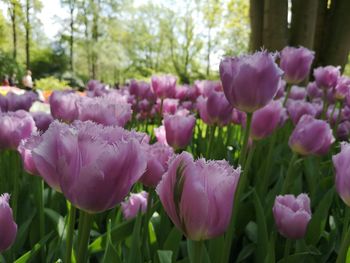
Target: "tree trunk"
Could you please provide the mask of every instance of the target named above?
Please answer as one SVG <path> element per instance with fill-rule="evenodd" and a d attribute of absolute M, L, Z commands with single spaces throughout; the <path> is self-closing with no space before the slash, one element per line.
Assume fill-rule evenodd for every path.
<path fill-rule="evenodd" d="M 17 17 L 17 3 L 14 1 L 11 2 L 12 8 L 11 18 L 12 24 L 12 28 L 13 46 L 13 58 L 16 62 L 17 52 L 17 23 L 16 19 Z"/>
<path fill-rule="evenodd" d="M 250 0 L 250 13 L 249 11 L 251 28 L 250 39 L 249 48 L 252 52 L 253 51 L 260 49 L 263 45 L 263 34 L 264 12 L 264 0 Z"/>
<path fill-rule="evenodd" d="M 330 64 L 331 65 L 341 66 L 342 70 L 343 70 L 347 62 L 350 49 L 350 32 L 349 28 L 350 22 L 350 0 L 333 0 L 334 4 L 331 9 L 331 14 L 329 22 L 330 26 L 326 38 L 326 45 L 322 53 L 322 64 L 326 65 Z"/>
<path fill-rule="evenodd" d="M 25 29 L 26 41 L 25 45 L 26 57 L 26 66 L 28 70 L 30 67 L 30 12 L 29 14 L 30 8 L 30 0 L 26 0 L 26 24 Z"/>
<path fill-rule="evenodd" d="M 209 77 L 210 75 L 210 62 L 211 46 L 212 46 L 211 43 L 211 27 L 208 27 L 208 37 L 207 54 L 207 63 L 206 76 Z"/>
<path fill-rule="evenodd" d="M 264 0 L 264 12 L 263 39 L 264 47 L 271 51 L 280 50 L 288 44 L 287 40 L 288 30 L 288 23 L 287 19 L 288 15 L 288 0 Z"/>
<path fill-rule="evenodd" d="M 70 5 L 70 29 L 71 33 L 70 38 L 70 68 L 73 73 L 74 71 L 74 66 L 73 55 L 74 49 L 73 51 L 74 45 L 74 10 L 75 0 L 71 0 Z"/>
<path fill-rule="evenodd" d="M 98 25 L 99 21 L 100 1 L 101 0 L 97 0 L 97 3 L 94 2 L 93 4 L 94 6 L 93 11 L 93 15 L 92 34 L 93 45 L 92 56 L 92 78 L 95 79 L 97 78 L 97 72 L 98 54 L 97 49 L 96 51 L 98 41 L 99 33 L 99 29 Z"/>
<path fill-rule="evenodd" d="M 306 1 L 302 0 L 292 0 L 292 20 L 290 32 L 291 32 L 290 44 L 294 46 L 300 45 L 308 48 L 312 50 L 314 46 L 314 42 L 317 18 L 318 0 L 310 0 Z"/>
<path fill-rule="evenodd" d="M 326 30 L 325 30 L 327 22 L 327 4 L 328 0 L 319 0 L 318 3 L 317 15 L 315 33 L 313 50 L 314 50 L 316 54 L 315 55 L 314 66 L 316 66 L 320 65 L 321 58 L 323 47 L 324 49 L 325 34 Z"/>

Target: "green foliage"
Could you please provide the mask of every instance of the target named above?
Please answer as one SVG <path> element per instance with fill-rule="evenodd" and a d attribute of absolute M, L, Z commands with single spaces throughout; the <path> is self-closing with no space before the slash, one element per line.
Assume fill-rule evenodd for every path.
<path fill-rule="evenodd" d="M 60 80 L 56 78 L 51 76 L 51 77 L 42 78 L 36 81 L 35 82 L 37 88 L 43 90 L 63 90 L 69 88 L 68 83 L 69 82 L 64 81 L 60 81 Z"/>
<path fill-rule="evenodd" d="M 12 57 L 12 54 L 7 53 L 3 52 L 0 49 L 0 76 L 1 78 L 5 75 L 11 76 L 13 74 L 17 74 L 17 76 L 22 76 L 24 71 L 23 67 L 16 62 Z"/>

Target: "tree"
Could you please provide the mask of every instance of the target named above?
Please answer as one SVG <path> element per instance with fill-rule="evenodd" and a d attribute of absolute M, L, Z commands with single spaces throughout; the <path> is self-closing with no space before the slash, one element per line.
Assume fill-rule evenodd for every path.
<path fill-rule="evenodd" d="M 76 0 L 61 0 L 61 4 L 64 6 L 68 6 L 70 16 L 69 21 L 70 35 L 69 39 L 69 43 L 70 55 L 69 53 L 70 61 L 70 69 L 73 73 L 74 71 L 74 61 L 73 63 L 74 57 L 74 31 L 75 16 Z"/>
<path fill-rule="evenodd" d="M 316 51 L 315 65 L 325 65 L 329 64 L 336 65 L 340 65 L 343 70 L 347 61 L 350 48 L 350 30 L 346 27 L 350 22 L 350 1 L 346 0 L 310 0 L 306 1 L 300 0 L 293 0 L 290 2 L 287 0 L 250 0 L 250 15 L 251 27 L 250 50 L 256 50 L 263 46 L 271 51 L 280 50 L 287 45 L 297 46 L 301 45 Z M 291 3 L 291 23 L 288 25 L 288 4 Z"/>

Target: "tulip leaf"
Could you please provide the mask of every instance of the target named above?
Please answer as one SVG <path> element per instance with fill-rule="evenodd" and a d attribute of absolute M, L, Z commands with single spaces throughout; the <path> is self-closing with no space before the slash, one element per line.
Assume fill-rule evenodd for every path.
<path fill-rule="evenodd" d="M 259 198 L 255 190 L 253 191 L 254 199 L 254 203 L 256 215 L 258 235 L 257 236 L 257 243 L 258 245 L 256 251 L 256 259 L 264 259 L 266 255 L 266 251 L 268 251 L 268 235 L 267 228 L 265 220 L 265 214 Z"/>
<path fill-rule="evenodd" d="M 113 262 L 117 263 L 121 262 L 118 251 L 117 250 L 113 245 L 111 238 L 111 220 L 109 220 L 107 226 L 107 243 L 105 251 L 102 262 L 104 263 Z"/>
<path fill-rule="evenodd" d="M 222 248 L 224 245 L 224 236 L 222 236 L 209 240 L 209 244 L 208 251 L 210 258 L 212 262 L 221 262 L 222 258 Z"/>
<path fill-rule="evenodd" d="M 164 243 L 163 249 L 166 250 L 171 250 L 173 253 L 172 258 L 173 256 L 173 261 L 175 261 L 179 250 L 179 245 L 182 238 L 182 233 L 174 226 L 170 232 L 165 242 Z"/>
<path fill-rule="evenodd" d="M 57 228 L 57 232 L 60 237 L 62 237 L 65 233 L 64 228 L 65 230 L 66 223 L 64 219 L 60 214 L 53 210 L 48 208 L 45 208 L 45 214 L 47 214 L 49 218 L 53 221 L 54 224 Z"/>
<path fill-rule="evenodd" d="M 46 235 L 46 236 L 33 246 L 31 250 L 22 255 L 19 259 L 18 259 L 13 263 L 25 263 L 30 262 L 30 261 L 44 246 L 47 242 L 52 236 L 53 235 L 53 231 L 50 232 L 50 233 Z"/>
<path fill-rule="evenodd" d="M 306 237 L 306 240 L 307 244 L 315 245 L 319 240 L 325 227 L 325 225 L 328 219 L 328 212 L 332 203 L 334 194 L 334 188 L 331 188 L 325 195 L 321 201 L 312 217 L 308 226 Z"/>
<path fill-rule="evenodd" d="M 287 256 L 287 257 L 282 259 L 277 262 L 280 263 L 297 263 L 302 262 L 308 257 L 306 256 L 311 256 L 320 255 L 317 253 L 315 253 L 311 251 L 307 251 L 303 252 L 297 253 Z"/>
<path fill-rule="evenodd" d="M 125 239 L 132 234 L 133 228 L 134 228 L 135 220 L 129 220 L 119 224 L 111 229 L 111 239 L 113 244 L 115 245 L 119 242 Z M 93 254 L 94 253 L 100 252 L 104 250 L 106 246 L 107 242 L 107 233 L 105 233 L 94 240 L 89 246 L 89 253 Z"/>
<path fill-rule="evenodd" d="M 250 244 L 244 246 L 242 250 L 240 252 L 237 258 L 236 263 L 242 262 L 252 255 L 254 252 L 256 248 L 256 245 L 254 243 L 250 243 Z"/>
<path fill-rule="evenodd" d="M 137 216 L 132 234 L 131 241 L 131 247 L 128 256 L 128 262 L 131 263 L 141 263 L 142 261 L 142 257 L 140 251 L 140 239 L 142 220 L 142 215 L 140 211 L 139 212 Z"/>
<path fill-rule="evenodd" d="M 21 247 L 22 249 L 24 242 L 25 244 L 26 236 L 28 233 L 29 228 L 36 213 L 36 209 L 33 209 L 31 214 L 30 214 L 25 222 L 21 224 L 17 233 L 16 241 L 15 242 L 12 248 L 13 250 L 14 251 L 18 251 Z"/>
<path fill-rule="evenodd" d="M 169 250 L 157 250 L 158 258 L 160 263 L 171 263 L 172 261 L 172 257 L 173 251 Z"/>

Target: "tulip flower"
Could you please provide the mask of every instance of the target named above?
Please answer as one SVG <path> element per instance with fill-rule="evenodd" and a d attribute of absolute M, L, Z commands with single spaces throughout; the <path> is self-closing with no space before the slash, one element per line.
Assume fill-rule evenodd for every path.
<path fill-rule="evenodd" d="M 281 235 L 287 238 L 294 239 L 300 239 L 304 237 L 306 232 L 308 223 L 311 219 L 311 215 L 310 200 L 307 194 L 300 194 L 296 197 L 293 195 L 280 195 L 276 197 L 273 208 L 273 213 L 276 225 L 278 230 Z"/>
<path fill-rule="evenodd" d="M 168 145 L 166 137 L 166 133 L 164 125 L 159 126 L 158 128 L 154 128 L 154 132 L 156 139 L 157 137 L 157 142 L 167 145 Z"/>
<path fill-rule="evenodd" d="M 234 196 L 240 175 L 240 168 L 236 169 L 232 167 L 225 161 L 206 161 L 202 159 L 194 161 L 192 156 L 188 152 L 183 152 L 170 162 L 168 170 L 163 176 L 156 190 L 166 212 L 173 222 L 186 236 L 189 239 L 198 241 L 212 238 L 222 235 L 228 227 L 230 221 Z"/>
<path fill-rule="evenodd" d="M 176 150 L 183 149 L 190 144 L 192 137 L 194 128 L 196 121 L 195 117 L 192 115 L 187 116 L 173 115 L 166 115 L 164 118 L 164 124 L 167 143 L 172 146 Z"/>
<path fill-rule="evenodd" d="M 279 69 L 274 60 L 273 56 L 266 51 L 261 51 L 251 55 L 247 55 L 239 57 L 226 58 L 220 62 L 220 75 L 225 95 L 232 106 L 242 111 L 250 113 L 268 104 L 274 97 L 279 87 L 280 81 L 283 71 Z"/>
<path fill-rule="evenodd" d="M 52 123 L 54 119 L 53 118 L 51 114 L 44 112 L 31 112 L 31 114 L 35 122 L 35 124 L 38 130 L 42 131 L 46 131 L 51 123 Z"/>
<path fill-rule="evenodd" d="M 78 113 L 78 119 L 83 121 L 90 120 L 100 124 L 107 125 L 117 125 L 123 128 L 127 122 L 131 119 L 132 115 L 131 105 L 120 99 L 116 100 L 111 97 L 101 96 L 103 97 L 96 97 L 92 98 L 86 97 L 82 98 L 76 102 Z"/>
<path fill-rule="evenodd" d="M 38 134 L 33 134 L 32 136 L 26 139 L 22 140 L 21 141 L 18 147 L 18 152 L 19 152 L 21 156 L 24 169 L 29 173 L 35 175 L 39 175 L 39 173 L 34 162 L 32 154 L 32 150 L 38 146 L 42 141 L 43 137 L 42 137 Z"/>
<path fill-rule="evenodd" d="M 326 121 L 314 119 L 314 117 L 307 115 L 303 115 L 297 124 L 292 133 L 289 139 L 289 146 L 293 151 L 302 155 L 323 155 L 327 153 L 331 145 L 335 140 L 333 136 L 332 131 L 329 125 Z"/>
<path fill-rule="evenodd" d="M 27 112 L 23 110 L 19 110 L 15 112 L 0 113 L 0 149 L 17 149 L 18 146 L 21 140 L 29 137 L 32 133 L 36 131 L 35 123 L 31 115 Z"/>
<path fill-rule="evenodd" d="M 337 138 L 342 141 L 346 141 L 348 138 L 350 134 L 350 121 L 346 120 L 346 121 L 340 123 L 337 130 Z"/>
<path fill-rule="evenodd" d="M 336 86 L 335 87 L 335 98 L 339 100 L 341 100 L 345 99 L 348 95 L 350 91 L 350 78 L 346 77 L 347 76 L 343 76 L 339 78 Z"/>
<path fill-rule="evenodd" d="M 149 96 L 149 93 L 153 93 L 150 87 L 150 84 L 143 81 L 137 82 L 139 81 L 133 80 L 130 83 L 129 90 L 131 95 L 133 95 L 140 100 L 145 99 Z"/>
<path fill-rule="evenodd" d="M 311 65 L 315 55 L 315 52 L 303 47 L 296 48 L 294 47 L 286 47 L 281 51 L 280 60 L 280 66 L 284 73 L 284 77 L 287 82 L 291 84 L 297 84 L 303 81 L 308 75 L 310 71 Z"/>
<path fill-rule="evenodd" d="M 280 101 L 273 101 L 269 103 L 269 104 L 253 113 L 251 128 L 251 137 L 256 140 L 262 139 L 272 134 L 279 124 L 281 119 L 282 112 L 284 109 Z"/>
<path fill-rule="evenodd" d="M 223 91 L 223 89 L 221 83 L 217 81 L 205 80 L 200 80 L 202 81 L 197 80 L 194 84 L 194 87 L 197 91 L 198 95 L 203 95 L 201 96 L 208 97 L 211 93 L 213 91 Z"/>
<path fill-rule="evenodd" d="M 147 155 L 147 167 L 145 172 L 139 180 L 145 185 L 151 187 L 156 187 L 161 179 L 163 174 L 167 171 L 168 166 L 168 162 L 174 154 L 173 148 L 159 142 L 152 145 L 147 145 L 145 150 Z"/>
<path fill-rule="evenodd" d="M 290 93 L 288 99 L 297 100 L 304 100 L 307 94 L 307 92 L 305 88 L 303 87 L 295 86 L 295 85 L 291 87 Z"/>
<path fill-rule="evenodd" d="M 152 76 L 151 81 L 151 88 L 155 95 L 160 98 L 162 99 L 169 98 L 174 98 L 176 93 L 176 84 L 177 78 L 171 75 L 164 75 L 162 76 Z"/>
<path fill-rule="evenodd" d="M 207 110 L 208 116 L 212 121 L 213 123 L 218 125 L 220 126 L 224 126 L 228 124 L 231 120 L 231 116 L 232 114 L 233 108 L 227 100 L 224 93 L 222 92 L 213 91 L 208 97 L 207 104 Z"/>
<path fill-rule="evenodd" d="M 136 217 L 139 211 L 140 212 L 145 213 L 147 208 L 148 197 L 148 193 L 144 191 L 143 191 L 139 193 L 131 193 L 129 198 L 125 201 L 121 203 L 121 204 L 122 211 L 124 218 L 128 220 Z"/>
<path fill-rule="evenodd" d="M 14 242 L 16 238 L 17 230 L 17 226 L 14 220 L 11 207 L 10 208 L 9 203 L 10 195 L 6 193 L 1 195 L 0 196 L 0 248 L 0 252 L 2 252 L 6 250 L 10 247 L 11 247 Z"/>
<path fill-rule="evenodd" d="M 108 86 L 107 86 L 103 84 L 97 80 L 91 80 L 87 83 L 86 90 L 87 90 L 86 93 L 88 97 L 97 97 L 106 95 L 108 92 Z"/>
<path fill-rule="evenodd" d="M 315 69 L 314 70 L 314 75 L 317 86 L 323 88 L 332 88 L 336 86 L 338 79 L 340 76 L 340 67 L 328 66 L 324 67 L 319 67 Z"/>
<path fill-rule="evenodd" d="M 6 96 L 7 103 L 7 107 L 6 111 L 13 111 L 22 110 L 29 111 L 34 102 L 38 99 L 38 95 L 32 91 L 28 91 L 23 94 L 19 95 L 16 94 L 12 92 L 8 92 Z"/>
<path fill-rule="evenodd" d="M 306 90 L 307 92 L 307 96 L 312 99 L 317 98 L 322 98 L 323 94 L 322 95 L 322 90 L 317 86 L 316 82 L 310 82 L 307 86 Z"/>
<path fill-rule="evenodd" d="M 300 118 L 304 115 L 310 115 L 314 117 L 316 116 L 317 112 L 317 111 L 313 104 L 311 103 L 300 100 L 288 100 L 287 105 L 287 107 L 288 113 L 294 125 L 295 125 L 299 122 Z"/>
<path fill-rule="evenodd" d="M 350 184 L 350 175 L 349 171 L 350 167 L 350 144 L 344 141 L 341 145 L 341 149 L 340 153 L 337 154 L 332 157 L 334 168 L 335 166 L 335 181 L 336 189 L 339 195 L 344 202 L 347 206 L 350 206 L 350 188 L 348 187 Z"/>
<path fill-rule="evenodd" d="M 55 121 L 42 136 L 42 142 L 32 150 L 32 156 L 36 167 L 39 173 L 48 184 L 55 189 L 62 192 L 65 196 L 73 205 L 82 210 L 91 213 L 95 213 L 105 211 L 112 208 L 122 201 L 128 193 L 133 185 L 142 175 L 146 168 L 146 160 L 141 145 L 144 141 L 140 133 L 126 131 L 122 128 L 113 126 L 105 127 L 89 121 L 83 122 L 78 121 L 70 125 L 65 124 Z"/>
<path fill-rule="evenodd" d="M 80 96 L 70 91 L 54 91 L 51 95 L 49 99 L 51 113 L 54 118 L 57 119 L 62 120 L 66 122 L 71 122 L 77 119 L 78 115 L 78 109 L 77 111 L 76 101 L 80 99 Z"/>

